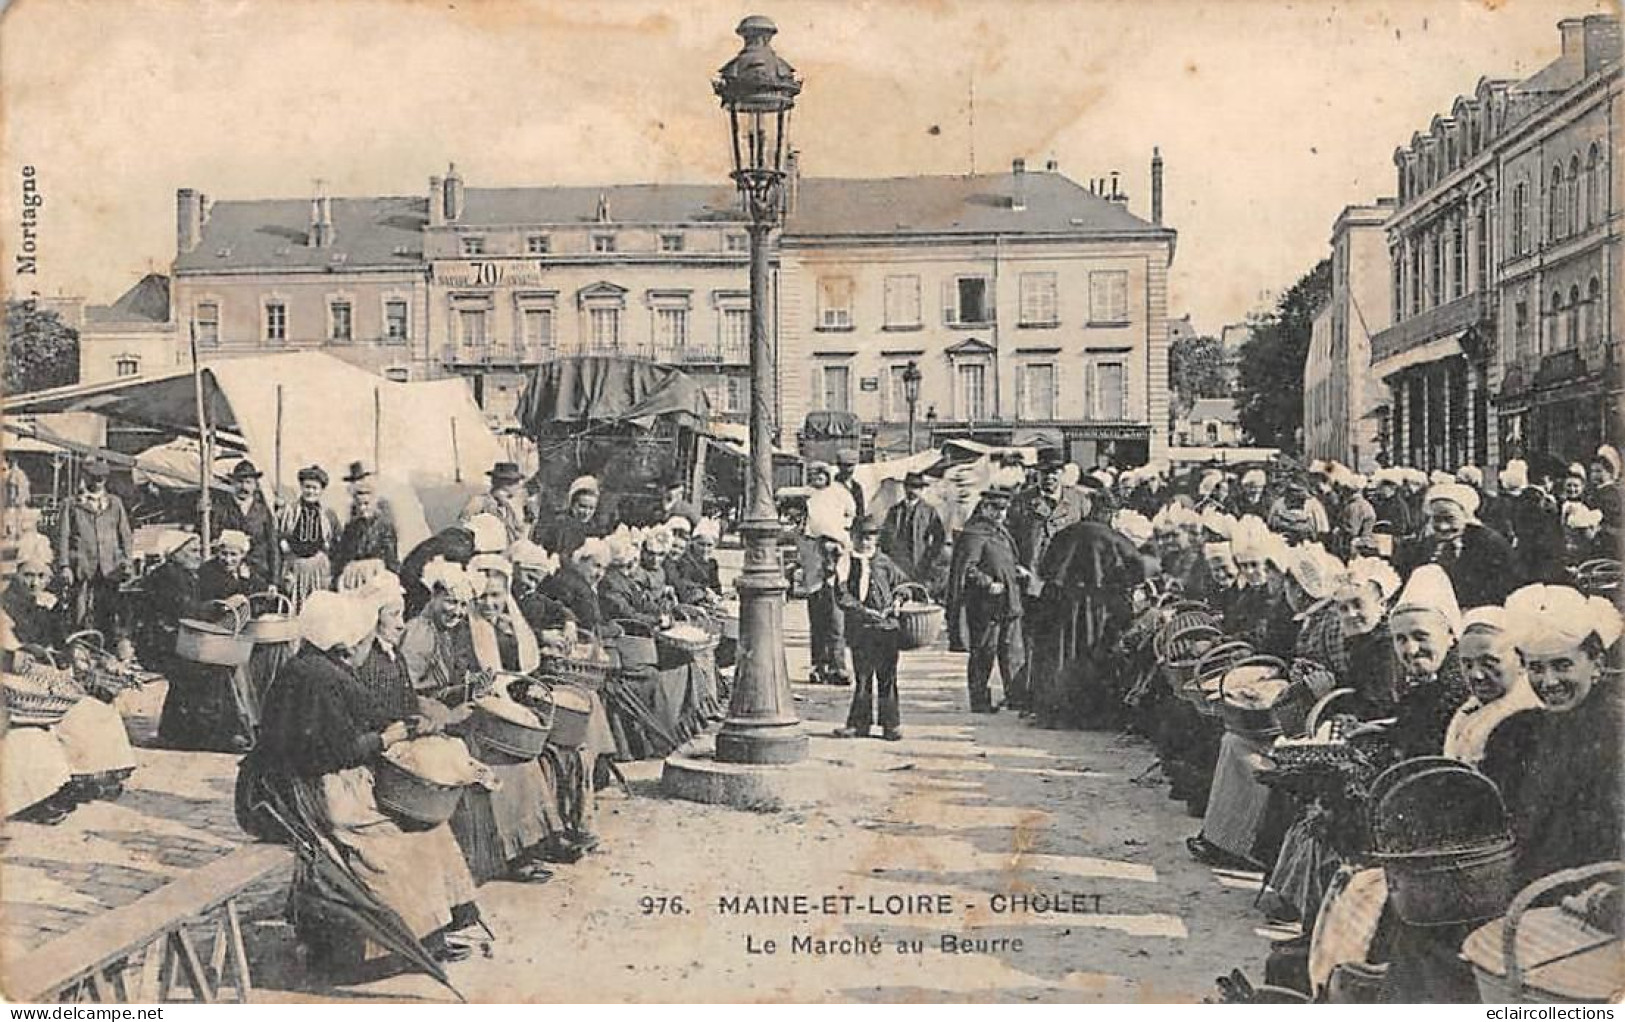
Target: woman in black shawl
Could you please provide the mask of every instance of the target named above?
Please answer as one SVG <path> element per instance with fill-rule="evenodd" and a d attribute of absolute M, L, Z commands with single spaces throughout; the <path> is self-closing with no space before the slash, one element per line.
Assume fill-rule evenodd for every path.
<path fill-rule="evenodd" d="M 400 697 L 398 676 L 382 662 L 372 664 L 370 684 L 361 682 L 354 665 L 361 656 L 375 657 L 397 631 L 394 609 L 381 607 L 382 597 L 317 592 L 308 599 L 299 619 L 304 640 L 298 653 L 283 666 L 267 699 L 260 745 L 251 756 L 252 768 L 282 811 L 298 814 L 297 830 L 313 829 L 336 844 L 349 868 L 373 896 L 399 916 L 428 952 L 441 962 L 467 958 L 469 949 L 446 941 L 448 931 L 475 923 L 474 884 L 447 825 L 409 832 L 381 812 L 373 796 L 373 765 L 386 749 L 426 729 L 426 723 L 414 715 L 410 723 L 399 714 L 416 707 Z M 324 911 L 322 894 L 304 867 L 295 873 L 288 911 L 301 939 L 340 960 L 368 957 L 366 947 L 356 948 L 358 934 L 331 933 L 335 913 Z M 386 628 L 378 629 L 381 608 L 391 612 Z"/>
<path fill-rule="evenodd" d="M 1130 612 L 1129 594 L 1144 578 L 1143 562 L 1132 542 L 1093 515 L 1056 533 L 1038 567 L 1043 584 L 1038 620 L 1032 624 L 1034 704 L 1039 725 L 1046 728 L 1110 724 L 1106 717 L 1117 702 L 1116 673 L 1111 661 L 1113 645 Z"/>

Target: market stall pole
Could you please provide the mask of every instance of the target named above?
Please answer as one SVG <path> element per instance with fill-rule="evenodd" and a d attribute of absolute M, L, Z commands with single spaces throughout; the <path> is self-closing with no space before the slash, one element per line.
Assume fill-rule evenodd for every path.
<path fill-rule="evenodd" d="M 212 506 L 213 502 L 211 489 L 213 458 L 212 438 L 208 429 L 201 364 L 199 360 L 195 321 L 189 333 L 193 385 L 199 436 L 199 514 L 201 549 L 205 558 L 211 555 L 212 529 Z"/>
<path fill-rule="evenodd" d="M 762 16 L 745 17 L 736 30 L 745 42 L 740 52 L 722 68 L 712 86 L 730 118 L 734 179 L 749 219 L 750 265 L 750 356 L 751 390 L 748 505 L 740 528 L 744 538 L 744 567 L 737 584 L 741 602 L 737 665 L 727 719 L 716 740 L 716 759 L 738 764 L 788 764 L 804 759 L 808 747 L 791 696 L 783 639 L 786 583 L 778 543 L 781 528 L 774 497 L 773 468 L 776 367 L 768 330 L 769 240 L 782 219 L 784 166 L 788 151 L 788 123 L 800 85 L 793 68 L 772 50 L 771 40 L 778 30 L 772 21 Z"/>

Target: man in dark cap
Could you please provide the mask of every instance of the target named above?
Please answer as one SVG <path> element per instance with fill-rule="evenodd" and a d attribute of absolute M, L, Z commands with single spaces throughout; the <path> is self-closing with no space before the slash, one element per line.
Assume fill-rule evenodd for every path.
<path fill-rule="evenodd" d="M 273 583 L 281 578 L 281 554 L 280 535 L 276 520 L 261 491 L 260 481 L 263 475 L 250 460 L 244 459 L 235 466 L 230 475 L 233 493 L 214 497 L 211 519 L 211 541 L 226 531 L 238 531 L 249 537 L 250 546 L 247 560 L 252 570 Z"/>
<path fill-rule="evenodd" d="M 1024 568 L 1020 565 L 1016 543 L 1005 525 L 1012 494 L 1006 487 L 992 487 L 984 492 L 972 515 L 956 538 L 949 583 L 948 618 L 950 649 L 969 651 L 967 678 L 971 710 L 975 713 L 995 713 L 999 707 L 991 699 L 989 680 L 996 661 L 1008 699 L 1024 668 L 1025 651 L 1022 633 Z"/>
<path fill-rule="evenodd" d="M 77 629 L 96 628 L 111 642 L 118 634 L 118 587 L 129 570 L 134 538 L 126 510 L 120 498 L 106 491 L 110 468 L 106 460 L 95 458 L 84 469 L 85 490 L 61 515 L 56 553 L 59 573 L 70 597 L 69 609 Z"/>
<path fill-rule="evenodd" d="M 854 521 L 860 521 L 866 514 L 866 501 L 861 484 L 854 478 L 854 471 L 860 460 L 858 451 L 851 449 L 842 449 L 837 452 L 834 484 L 844 487 L 851 493 L 854 505 Z"/>
<path fill-rule="evenodd" d="M 922 498 L 928 482 L 923 473 L 909 472 L 903 481 L 904 499 L 888 509 L 881 527 L 880 548 L 911 580 L 933 589 L 938 575 L 938 563 L 946 544 L 946 532 L 940 513 Z"/>
<path fill-rule="evenodd" d="M 859 520 L 853 531 L 854 544 L 846 580 L 839 585 L 838 602 L 846 617 L 845 635 L 850 649 L 855 688 L 845 727 L 835 730 L 835 737 L 868 737 L 877 712 L 883 738 L 891 742 L 902 739 L 897 683 L 898 645 L 897 588 L 907 580 L 899 567 L 879 548 L 880 522 L 871 516 Z"/>
<path fill-rule="evenodd" d="M 501 520 L 507 533 L 509 545 L 528 534 L 521 500 L 519 494 L 524 475 L 515 462 L 499 461 L 486 473 L 490 481 L 488 491 L 473 498 L 464 508 L 459 518 L 459 522 L 466 522 L 478 514 L 490 514 Z"/>
<path fill-rule="evenodd" d="M 1024 491 L 1014 499 L 1008 518 L 1008 528 L 1016 544 L 1020 564 L 1026 571 L 1023 595 L 1027 615 L 1031 614 L 1037 601 L 1042 582 L 1038 577 L 1039 567 L 1054 536 L 1086 516 L 1090 505 L 1075 488 L 1066 487 L 1062 480 L 1066 459 L 1053 448 L 1040 449 L 1036 470 L 1036 485 Z M 1005 680 L 1007 705 L 1024 713 L 1030 710 L 1027 670 L 1023 670 L 1019 678 Z M 1032 628 L 1023 628 L 1026 645 L 1025 661 L 1031 669 L 1034 637 Z"/>

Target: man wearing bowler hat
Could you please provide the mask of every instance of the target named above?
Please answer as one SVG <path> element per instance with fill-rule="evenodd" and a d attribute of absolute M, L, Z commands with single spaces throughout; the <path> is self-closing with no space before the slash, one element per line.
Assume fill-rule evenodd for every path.
<path fill-rule="evenodd" d="M 70 608 L 76 629 L 96 628 L 111 642 L 117 635 L 118 586 L 129 570 L 134 538 L 126 510 L 120 498 L 106 490 L 110 467 L 106 461 L 97 457 L 86 464 L 84 472 L 85 490 L 62 515 L 56 552 L 59 572 L 70 597 Z"/>
<path fill-rule="evenodd" d="M 949 583 L 948 618 L 950 649 L 969 651 L 967 677 L 971 712 L 994 713 L 998 708 L 991 698 L 989 680 L 996 661 L 1008 699 L 1024 674 L 1025 649 L 1022 634 L 1024 568 L 1020 565 L 1015 541 L 1004 524 L 1013 493 L 1007 488 L 996 486 L 985 490 L 972 516 L 956 538 Z"/>
<path fill-rule="evenodd" d="M 280 535 L 276 520 L 261 491 L 260 481 L 263 475 L 250 460 L 244 459 L 235 466 L 230 475 L 232 493 L 214 498 L 211 520 L 211 542 L 227 531 L 236 531 L 250 537 L 248 564 L 264 578 L 275 581 L 281 578 L 281 550 Z"/>
<path fill-rule="evenodd" d="M 887 510 L 881 529 L 880 548 L 911 580 L 933 589 L 934 576 L 938 573 L 938 561 L 947 541 L 945 529 L 940 513 L 923 499 L 923 493 L 927 487 L 927 478 L 923 473 L 909 472 L 903 481 L 904 499 Z"/>
<path fill-rule="evenodd" d="M 507 532 L 509 545 L 526 536 L 528 532 L 519 492 L 524 476 L 516 463 L 503 461 L 494 464 L 492 469 L 486 473 L 490 480 L 488 492 L 472 499 L 461 513 L 459 521 L 465 523 L 478 514 L 490 514 L 501 520 Z"/>

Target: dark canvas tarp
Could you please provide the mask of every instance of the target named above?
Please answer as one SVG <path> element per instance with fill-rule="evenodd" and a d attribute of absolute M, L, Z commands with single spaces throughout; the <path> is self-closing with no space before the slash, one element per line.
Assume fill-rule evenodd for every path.
<path fill-rule="evenodd" d="M 534 369 L 520 397 L 517 416 L 522 427 L 532 437 L 551 437 L 590 425 L 628 423 L 647 430 L 660 418 L 690 429 L 704 430 L 710 417 L 708 398 L 698 384 L 675 368 L 641 360 L 614 356 L 575 356 L 552 360 Z"/>

